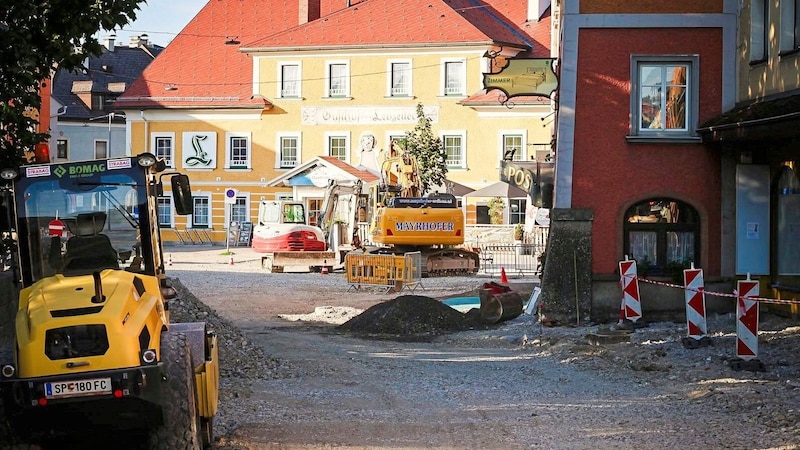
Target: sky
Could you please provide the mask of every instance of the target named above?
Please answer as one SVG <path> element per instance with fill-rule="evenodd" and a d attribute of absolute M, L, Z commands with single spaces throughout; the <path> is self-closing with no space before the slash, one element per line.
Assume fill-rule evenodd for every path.
<path fill-rule="evenodd" d="M 147 0 L 147 3 L 142 2 L 135 21 L 120 30 L 116 30 L 116 43 L 121 44 L 129 43 L 131 36 L 136 36 L 147 33 L 150 41 L 158 45 L 167 46 L 172 40 L 205 5 L 208 0 Z M 110 32 L 101 31 L 99 37 L 101 44 L 104 37 L 110 34 Z"/>

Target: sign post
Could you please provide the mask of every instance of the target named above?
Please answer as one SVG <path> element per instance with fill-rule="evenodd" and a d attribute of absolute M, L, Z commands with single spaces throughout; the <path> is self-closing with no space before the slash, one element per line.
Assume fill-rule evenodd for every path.
<path fill-rule="evenodd" d="M 224 193 L 225 197 L 225 203 L 229 208 L 229 218 L 228 229 L 226 235 L 226 252 L 230 255 L 230 233 L 233 232 L 232 225 L 233 221 L 232 220 L 233 206 L 236 202 L 237 190 L 232 188 L 227 188 Z"/>

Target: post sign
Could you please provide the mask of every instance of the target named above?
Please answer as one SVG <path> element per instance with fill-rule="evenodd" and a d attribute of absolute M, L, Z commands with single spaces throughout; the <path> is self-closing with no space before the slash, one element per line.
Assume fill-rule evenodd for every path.
<path fill-rule="evenodd" d="M 232 205 L 236 203 L 236 197 L 238 193 L 237 190 L 232 188 L 229 188 L 225 190 L 225 204 L 227 204 Z"/>
<path fill-rule="evenodd" d="M 65 224 L 59 219 L 54 220 L 50 221 L 48 227 L 50 236 L 58 237 L 62 236 L 65 228 Z"/>

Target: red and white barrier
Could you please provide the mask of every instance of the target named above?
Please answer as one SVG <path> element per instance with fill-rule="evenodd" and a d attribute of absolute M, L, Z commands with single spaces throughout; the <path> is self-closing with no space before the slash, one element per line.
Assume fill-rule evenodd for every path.
<path fill-rule="evenodd" d="M 749 273 L 746 280 L 739 280 L 737 283 L 737 329 L 736 356 L 744 360 L 751 360 L 757 358 L 758 350 L 758 332 L 759 310 L 758 301 L 749 299 L 748 297 L 758 297 L 759 293 L 759 286 L 758 281 L 750 280 Z"/>
<path fill-rule="evenodd" d="M 625 261 L 619 261 L 620 281 L 622 289 L 622 314 L 624 318 L 634 322 L 641 318 L 642 314 L 638 281 L 637 266 L 635 260 L 629 260 L 626 254 Z"/>
<path fill-rule="evenodd" d="M 707 328 L 705 299 L 703 269 L 695 269 L 692 264 L 692 268 L 683 270 L 685 295 L 688 336 L 697 340 L 704 338 L 707 334 Z"/>

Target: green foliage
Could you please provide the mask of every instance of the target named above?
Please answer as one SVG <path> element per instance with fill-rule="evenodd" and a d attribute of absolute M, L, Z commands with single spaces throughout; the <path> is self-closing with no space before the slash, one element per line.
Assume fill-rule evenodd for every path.
<path fill-rule="evenodd" d="M 127 24 L 134 19 L 139 6 L 144 0 L 8 0 L 0 10 L 0 91 L 0 127 L 4 132 L 5 138 L 0 140 L 0 166 L 17 165 L 23 163 L 25 151 L 32 151 L 35 144 L 46 141 L 49 134 L 34 132 L 39 122 L 37 114 L 31 114 L 32 110 L 39 111 L 42 105 L 38 86 L 60 67 L 69 70 L 80 68 L 87 56 L 100 54 L 102 47 L 93 35 L 100 29 L 111 30 Z M 49 114 L 48 110 L 38 114 Z"/>
<path fill-rule="evenodd" d="M 500 197 L 492 197 L 487 203 L 488 208 L 488 212 L 490 219 L 490 224 L 503 224 L 503 212 L 505 208 L 505 204 L 504 200 Z"/>
<path fill-rule="evenodd" d="M 514 240 L 518 241 L 522 241 L 524 237 L 524 228 L 523 224 L 519 223 L 515 225 L 514 232 Z"/>
<path fill-rule="evenodd" d="M 400 144 L 405 150 L 415 157 L 419 166 L 421 182 L 421 195 L 427 193 L 431 187 L 444 184 L 447 172 L 446 155 L 441 139 L 433 134 L 430 119 L 424 115 L 423 104 L 418 104 L 416 110 L 418 122 L 413 131 L 406 133 L 406 137 Z"/>

